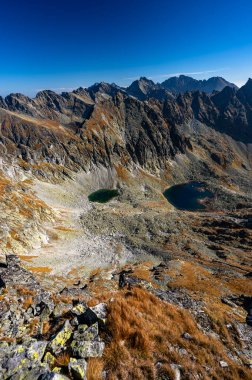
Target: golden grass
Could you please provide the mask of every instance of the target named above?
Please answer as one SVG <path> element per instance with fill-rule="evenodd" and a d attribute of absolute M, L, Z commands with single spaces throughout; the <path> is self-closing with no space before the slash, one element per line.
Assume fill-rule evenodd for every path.
<path fill-rule="evenodd" d="M 42 324 L 42 335 L 46 334 L 50 329 L 50 323 L 48 321 L 44 321 Z"/>
<path fill-rule="evenodd" d="M 17 291 L 19 295 L 26 296 L 35 296 L 36 294 L 36 290 L 33 290 L 28 288 L 22 287 L 18 287 Z"/>
<path fill-rule="evenodd" d="M 210 272 L 194 263 L 186 262 L 182 262 L 180 272 L 179 270 L 179 275 L 175 275 L 173 279 L 167 284 L 170 288 L 184 288 L 191 291 L 195 291 L 205 293 L 206 291 L 213 296 L 220 296 L 221 294 L 222 284 L 220 280 L 213 276 Z"/>
<path fill-rule="evenodd" d="M 115 166 L 116 171 L 118 178 L 119 178 L 124 181 L 127 182 L 130 180 L 130 174 L 128 170 L 123 166 L 120 164 L 116 165 Z"/>
<path fill-rule="evenodd" d="M 90 358 L 88 361 L 87 371 L 86 376 L 87 376 L 87 380 L 102 380 L 103 378 L 102 374 L 103 366 L 103 360 L 100 358 Z"/>
<path fill-rule="evenodd" d="M 52 268 L 46 267 L 27 267 L 28 270 L 34 273 L 50 273 L 52 270 Z"/>
<path fill-rule="evenodd" d="M 7 337 L 0 337 L 0 342 L 6 342 L 11 343 L 15 342 L 15 338 Z"/>
<path fill-rule="evenodd" d="M 54 363 L 54 367 L 65 367 L 69 364 L 71 356 L 68 352 L 63 352 L 61 353 L 57 356 L 56 357 Z"/>
<path fill-rule="evenodd" d="M 35 318 L 33 318 L 29 325 L 30 333 L 30 335 L 34 335 L 38 332 L 39 324 L 39 318 L 37 317 Z"/>
<path fill-rule="evenodd" d="M 67 304 L 68 304 L 72 303 L 73 297 L 70 296 L 66 296 L 58 294 L 52 294 L 52 299 L 55 304 L 59 304 L 61 302 Z"/>
<path fill-rule="evenodd" d="M 230 380 L 242 378 L 250 379 L 251 372 L 247 369 L 230 360 L 226 353 L 224 344 L 219 340 L 204 334 L 198 327 L 195 321 L 188 311 L 163 302 L 142 288 L 135 288 L 131 291 L 123 291 L 115 293 L 113 301 L 108 303 L 108 325 L 109 333 L 104 354 L 104 368 L 108 373 L 108 380 L 120 379 L 131 380 L 156 379 L 160 375 L 158 371 L 162 371 L 175 377 L 173 370 L 170 364 L 173 363 L 181 365 L 182 379 L 194 379 L 196 374 L 203 379 Z M 229 368 L 221 368 L 217 362 L 222 359 L 229 364 Z M 181 338 L 184 331 L 192 336 L 191 341 Z M 165 363 L 158 370 L 155 366 L 156 362 Z M 186 349 L 187 355 L 181 354 L 177 348 Z M 209 367 L 209 373 L 206 372 L 206 367 Z M 195 356 L 195 360 L 189 359 Z"/>
<path fill-rule="evenodd" d="M 28 262 L 33 260 L 33 259 L 38 257 L 39 256 L 31 255 L 18 255 L 19 258 L 24 261 L 28 261 Z"/>
<path fill-rule="evenodd" d="M 32 305 L 33 301 L 33 300 L 32 296 L 28 296 L 30 297 L 25 298 L 23 304 L 23 308 L 26 310 Z"/>
<path fill-rule="evenodd" d="M 65 232 L 72 232 L 76 231 L 72 228 L 61 226 L 58 226 L 54 227 L 54 229 Z"/>

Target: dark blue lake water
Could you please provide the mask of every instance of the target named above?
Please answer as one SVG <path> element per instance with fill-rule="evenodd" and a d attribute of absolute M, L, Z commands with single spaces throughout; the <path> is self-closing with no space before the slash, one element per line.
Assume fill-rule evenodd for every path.
<path fill-rule="evenodd" d="M 181 184 L 173 186 L 169 188 L 163 193 L 166 198 L 172 205 L 178 209 L 191 211 L 202 210 L 206 209 L 205 201 L 214 197 L 214 195 L 207 187 L 206 183 L 202 182 L 188 182 L 190 183 Z"/>

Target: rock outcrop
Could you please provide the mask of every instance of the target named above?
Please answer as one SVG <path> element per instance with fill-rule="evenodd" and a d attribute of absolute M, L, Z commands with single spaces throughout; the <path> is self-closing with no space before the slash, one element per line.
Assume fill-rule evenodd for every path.
<path fill-rule="evenodd" d="M 106 304 L 99 304 L 91 309 L 86 305 L 77 303 L 72 297 L 70 308 L 65 314 L 62 308 L 62 313 L 56 319 L 54 309 L 59 306 L 53 303 L 53 293 L 45 292 L 30 272 L 24 269 L 15 255 L 8 255 L 7 260 L 7 266 L 1 268 L 1 277 L 6 280 L 5 294 L 9 294 L 0 305 L 1 324 L 0 335 L 0 371 L 1 379 L 50 379 L 63 378 L 66 372 L 75 379 L 85 379 L 87 366 L 86 359 L 101 356 L 105 346 L 100 336 L 100 321 L 104 324 L 106 317 Z M 65 355 L 67 362 L 57 363 L 58 358 Z M 88 325 L 79 324 L 78 319 L 87 321 Z M 92 312 L 92 318 L 86 318 Z M 61 370 L 60 366 L 65 368 L 60 375 Z M 77 311 L 79 319 L 75 318 Z M 65 320 L 62 325 L 62 319 Z"/>

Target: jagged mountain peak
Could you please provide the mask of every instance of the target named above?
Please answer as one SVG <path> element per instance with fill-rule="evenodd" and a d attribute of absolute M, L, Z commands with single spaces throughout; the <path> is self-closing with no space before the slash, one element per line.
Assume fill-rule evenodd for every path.
<path fill-rule="evenodd" d="M 220 91 L 227 86 L 234 88 L 239 88 L 234 84 L 229 82 L 221 77 L 212 77 L 206 80 L 198 80 L 188 76 L 182 74 L 177 77 L 172 77 L 168 79 L 161 83 L 161 86 L 174 93 L 183 93 L 189 91 L 194 91 L 198 90 L 204 92 L 211 93 L 214 91 Z"/>
<path fill-rule="evenodd" d="M 245 85 L 240 88 L 237 92 L 237 95 L 240 100 L 244 103 L 248 104 L 248 105 L 252 106 L 252 79 L 250 78 L 249 78 Z"/>
<path fill-rule="evenodd" d="M 164 88 L 163 88 L 158 84 L 154 83 L 152 80 L 145 77 L 140 77 L 140 78 L 134 81 L 130 86 L 126 88 L 126 92 L 130 95 L 135 97 L 139 100 L 145 100 L 151 97 L 159 99 L 164 99 L 169 95 Z"/>

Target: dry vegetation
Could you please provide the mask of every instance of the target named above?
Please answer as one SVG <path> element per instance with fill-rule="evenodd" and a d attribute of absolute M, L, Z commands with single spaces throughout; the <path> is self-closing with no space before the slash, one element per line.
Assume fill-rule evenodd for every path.
<path fill-rule="evenodd" d="M 106 336 L 106 347 L 103 359 L 103 367 L 100 360 L 97 366 L 90 360 L 88 371 L 88 380 L 99 379 L 102 368 L 107 372 L 109 380 L 121 379 L 125 380 L 164 379 L 176 379 L 174 369 L 179 364 L 183 379 L 225 379 L 229 380 L 240 379 L 250 379 L 251 372 L 228 357 L 225 346 L 219 339 L 203 333 L 199 328 L 190 313 L 173 305 L 163 302 L 147 291 L 141 288 L 135 288 L 131 291 L 126 290 L 117 292 L 109 302 L 108 319 L 108 332 Z M 229 368 L 222 368 L 219 364 L 220 359 L 229 363 Z M 189 333 L 192 338 L 187 340 L 182 337 L 183 333 Z"/>
<path fill-rule="evenodd" d="M 98 358 L 90 358 L 88 361 L 87 375 L 87 379 L 90 380 L 101 380 L 103 379 L 102 374 L 103 366 L 104 364 L 102 359 Z"/>
<path fill-rule="evenodd" d="M 53 367 L 66 367 L 70 361 L 70 357 L 71 357 L 69 353 L 67 352 L 63 352 L 61 353 L 56 357 L 54 362 Z"/>

